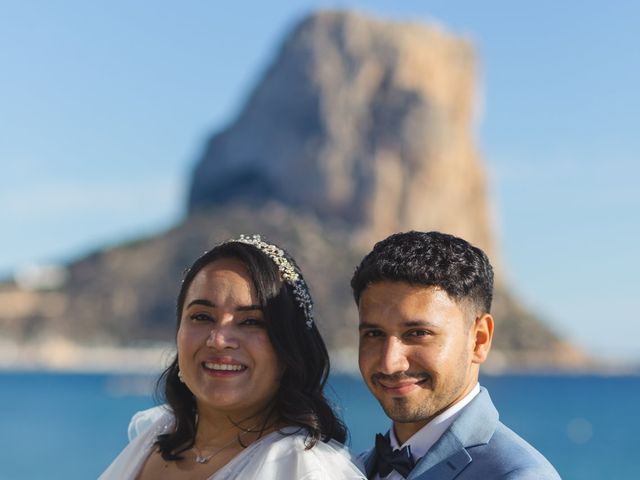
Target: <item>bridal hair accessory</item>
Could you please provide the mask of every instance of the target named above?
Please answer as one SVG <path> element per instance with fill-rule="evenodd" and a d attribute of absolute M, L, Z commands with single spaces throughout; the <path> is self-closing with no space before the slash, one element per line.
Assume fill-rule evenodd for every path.
<path fill-rule="evenodd" d="M 310 295 L 308 287 L 297 267 L 288 259 L 284 251 L 275 245 L 266 242 L 262 240 L 260 235 L 256 234 L 252 235 L 242 235 L 237 239 L 230 240 L 230 242 L 237 242 L 251 245 L 258 249 L 269 257 L 277 266 L 283 281 L 292 286 L 295 299 L 303 311 L 306 319 L 305 323 L 308 329 L 312 328 L 314 320 L 313 313 L 313 302 Z"/>

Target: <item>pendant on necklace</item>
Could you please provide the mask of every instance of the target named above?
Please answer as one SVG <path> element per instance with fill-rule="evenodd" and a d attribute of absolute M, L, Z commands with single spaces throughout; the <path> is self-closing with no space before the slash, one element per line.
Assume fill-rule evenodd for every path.
<path fill-rule="evenodd" d="M 195 458 L 196 463 L 201 464 L 205 464 L 209 459 L 198 454 L 197 456 L 196 454 L 196 460 Z"/>

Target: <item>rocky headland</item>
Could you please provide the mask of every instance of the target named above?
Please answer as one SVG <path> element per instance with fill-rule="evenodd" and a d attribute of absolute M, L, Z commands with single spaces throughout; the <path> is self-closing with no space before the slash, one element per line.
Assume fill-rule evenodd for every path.
<path fill-rule="evenodd" d="M 357 263 L 376 241 L 393 232 L 411 230 L 439 230 L 462 236 L 487 251 L 498 272 L 495 299 L 496 333 L 490 368 L 576 368 L 591 364 L 589 357 L 554 333 L 554 328 L 520 303 L 507 284 L 492 221 L 486 171 L 474 139 L 478 99 L 476 73 L 478 61 L 472 44 L 434 25 L 387 21 L 349 12 L 321 12 L 304 18 L 285 38 L 273 60 L 238 114 L 226 128 L 212 135 L 193 171 L 186 218 L 172 229 L 152 237 L 106 248 L 64 266 L 59 282 L 38 285 L 9 280 L 0 284 L 0 333 L 15 344 L 46 345 L 49 338 L 64 339 L 63 345 L 102 346 L 128 347 L 150 342 L 171 342 L 175 332 L 175 299 L 182 272 L 193 258 L 216 243 L 242 233 L 261 233 L 286 248 L 295 256 L 309 282 L 316 304 L 318 322 L 337 363 L 346 367 L 355 365 L 356 313 L 348 282 Z"/>

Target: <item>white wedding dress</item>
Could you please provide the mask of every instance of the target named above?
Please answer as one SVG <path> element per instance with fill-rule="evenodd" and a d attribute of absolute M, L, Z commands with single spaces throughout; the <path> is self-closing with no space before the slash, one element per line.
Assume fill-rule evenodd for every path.
<path fill-rule="evenodd" d="M 310 450 L 305 450 L 305 433 L 294 427 L 289 427 L 277 432 L 270 433 L 250 445 L 221 469 L 206 480 L 366 480 L 366 476 L 352 463 L 352 459 L 347 449 L 337 441 L 319 442 Z M 157 436 L 173 426 L 173 414 L 164 407 L 155 407 L 135 414 L 129 426 L 130 442 L 101 476 L 97 480 L 135 480 L 152 450 Z"/>

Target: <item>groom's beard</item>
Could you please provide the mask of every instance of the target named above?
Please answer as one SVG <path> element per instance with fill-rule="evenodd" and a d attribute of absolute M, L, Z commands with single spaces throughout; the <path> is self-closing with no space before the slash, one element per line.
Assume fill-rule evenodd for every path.
<path fill-rule="evenodd" d="M 424 405 L 412 402 L 410 398 L 405 396 L 386 398 L 378 396 L 381 405 L 387 416 L 396 422 L 403 423 L 411 423 L 420 421 L 424 419 L 425 411 Z M 423 388 L 431 389 L 431 376 L 425 372 L 408 372 L 389 375 L 381 373 L 376 373 L 371 376 L 371 383 L 380 387 L 379 379 L 388 384 L 389 383 L 403 382 L 408 380 L 416 382 Z"/>
<path fill-rule="evenodd" d="M 397 396 L 376 392 L 376 396 L 387 416 L 395 422 L 400 423 L 426 423 L 450 406 L 456 397 L 456 393 L 462 389 L 464 384 L 463 378 L 459 378 L 452 384 L 434 385 L 433 377 L 426 372 L 408 372 L 389 375 L 381 373 L 376 373 L 371 376 L 371 383 L 381 389 L 379 380 L 389 383 L 400 382 L 411 380 L 418 384 L 419 390 L 408 395 L 401 395 Z"/>

